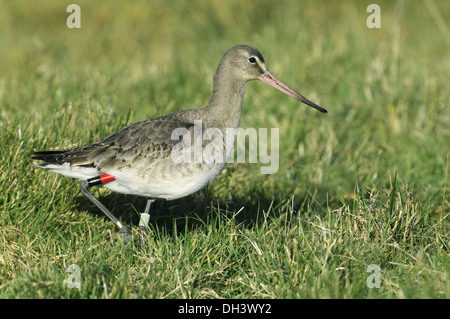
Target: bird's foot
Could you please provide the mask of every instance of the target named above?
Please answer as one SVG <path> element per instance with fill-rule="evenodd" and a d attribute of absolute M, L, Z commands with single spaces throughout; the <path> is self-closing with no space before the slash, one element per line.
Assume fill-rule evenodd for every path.
<path fill-rule="evenodd" d="M 132 234 L 130 230 L 130 229 L 125 226 L 123 226 L 119 229 L 119 233 L 122 243 L 126 246 L 130 245 L 129 244 L 132 240 Z"/>
<path fill-rule="evenodd" d="M 146 243 L 148 235 L 148 227 L 150 216 L 147 212 L 147 209 L 146 212 L 142 214 L 141 213 L 141 218 L 139 224 L 138 232 L 139 234 L 140 244 L 141 250 L 144 250 Z"/>
<path fill-rule="evenodd" d="M 138 231 L 140 243 L 140 246 L 141 250 L 144 250 L 146 246 L 146 242 L 148 237 L 148 233 L 146 228 L 142 226 L 139 226 Z"/>

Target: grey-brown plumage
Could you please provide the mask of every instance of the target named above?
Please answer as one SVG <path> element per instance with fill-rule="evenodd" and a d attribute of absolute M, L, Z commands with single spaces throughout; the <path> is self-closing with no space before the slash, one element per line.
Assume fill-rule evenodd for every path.
<path fill-rule="evenodd" d="M 170 115 L 159 118 L 139 122 L 128 126 L 98 142 L 64 151 L 46 151 L 34 153 L 33 159 L 43 160 L 44 162 L 39 164 L 39 167 L 44 167 L 49 164 L 61 164 L 68 163 L 72 166 L 94 167 L 100 172 L 105 170 L 114 169 L 121 169 L 127 167 L 132 167 L 134 162 L 141 161 L 153 161 L 158 159 L 162 160 L 170 157 L 173 145 L 180 141 L 170 139 L 171 134 L 174 129 L 182 127 L 189 129 L 193 127 L 193 123 L 189 123 L 176 119 L 176 117 Z"/>
<path fill-rule="evenodd" d="M 288 87 L 273 76 L 268 70 L 261 53 L 255 48 L 245 45 L 238 45 L 227 51 L 220 62 L 213 79 L 213 93 L 210 101 L 206 107 L 198 109 L 184 110 L 160 117 L 132 124 L 98 142 L 65 151 L 36 152 L 32 158 L 44 161 L 36 167 L 83 180 L 103 173 L 115 176 L 115 181 L 103 185 L 118 192 L 155 198 L 176 199 L 190 194 L 200 189 L 217 176 L 224 166 L 230 150 L 224 147 L 218 149 L 222 154 L 223 161 L 190 161 L 178 162 L 173 158 L 174 150 L 181 152 L 187 149 L 193 154 L 194 148 L 194 139 L 181 146 L 181 141 L 188 136 L 192 138 L 195 134 L 195 123 L 200 123 L 203 132 L 209 128 L 217 129 L 225 135 L 227 128 L 238 128 L 246 83 L 251 80 L 261 80 L 289 95 L 323 112 L 327 112 Z M 184 131 L 185 135 L 174 135 L 177 129 Z M 201 140 L 203 150 L 209 141 Z"/>

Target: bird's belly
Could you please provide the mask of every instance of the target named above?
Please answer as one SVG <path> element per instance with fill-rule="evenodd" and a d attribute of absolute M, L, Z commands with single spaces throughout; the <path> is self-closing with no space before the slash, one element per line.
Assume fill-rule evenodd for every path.
<path fill-rule="evenodd" d="M 187 196 L 201 189 L 211 181 L 214 180 L 223 168 L 225 163 L 198 164 L 197 163 L 188 164 L 170 165 L 171 167 L 164 166 L 158 167 L 158 165 L 147 171 L 143 170 L 139 171 L 135 170 L 134 171 L 112 170 L 105 173 L 115 176 L 115 181 L 103 185 L 103 186 L 116 192 L 154 198 L 160 198 L 168 200 L 173 200 Z"/>

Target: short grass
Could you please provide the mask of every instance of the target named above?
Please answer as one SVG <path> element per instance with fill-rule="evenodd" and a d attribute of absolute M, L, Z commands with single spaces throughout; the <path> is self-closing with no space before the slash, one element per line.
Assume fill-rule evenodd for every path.
<path fill-rule="evenodd" d="M 3 3 L 0 12 L 0 146 L 0 298 L 450 298 L 448 155 L 450 142 L 450 92 L 447 85 L 450 72 L 450 4 L 446 1 L 380 1 L 382 29 L 368 29 L 366 7 L 372 1 L 198 1 L 183 2 L 173 1 L 100 2 L 78 1 L 82 11 L 82 29 L 72 30 L 65 26 L 67 1 L 12 1 Z M 204 106 L 210 98 L 212 75 L 225 49 L 243 42 L 260 48 L 272 73 L 330 112 L 324 116 L 262 83 L 248 83 L 241 124 L 242 128 L 280 128 L 280 166 L 276 175 L 260 175 L 260 164 L 242 163 L 230 164 L 209 187 L 187 198 L 171 202 L 157 202 L 152 210 L 151 233 L 145 250 L 122 248 L 113 225 L 80 194 L 77 181 L 33 169 L 32 151 L 48 149 L 62 149 L 95 141 L 130 123 L 190 107 Z M 145 199 L 95 189 L 95 194 L 129 226 L 137 226 L 138 214 L 144 209 Z M 81 267 L 81 289 L 70 288 L 69 265 Z M 367 272 L 368 265 L 379 266 L 380 288 L 370 288 L 375 273 Z"/>

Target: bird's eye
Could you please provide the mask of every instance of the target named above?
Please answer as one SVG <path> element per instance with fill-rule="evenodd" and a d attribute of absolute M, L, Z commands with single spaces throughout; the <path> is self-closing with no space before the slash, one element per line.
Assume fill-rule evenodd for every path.
<path fill-rule="evenodd" d="M 254 57 L 250 57 L 248 60 L 249 62 L 253 64 L 256 63 L 256 59 Z"/>

